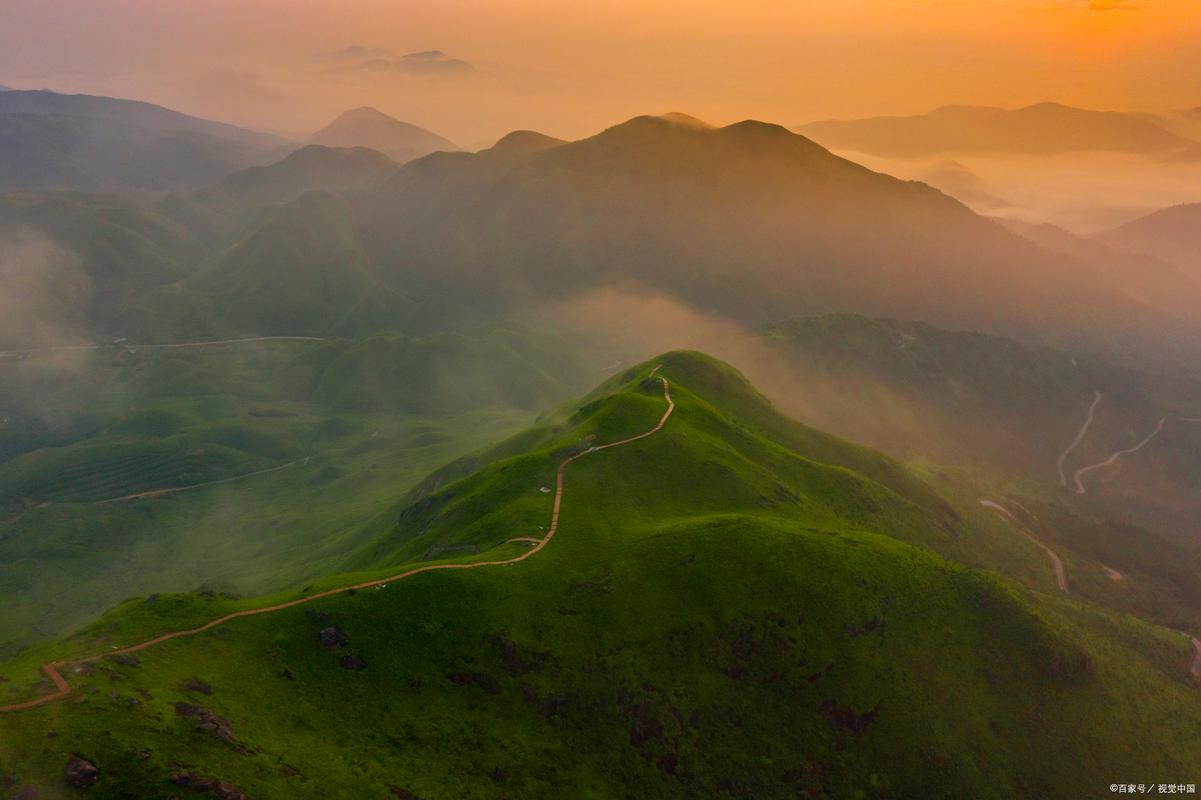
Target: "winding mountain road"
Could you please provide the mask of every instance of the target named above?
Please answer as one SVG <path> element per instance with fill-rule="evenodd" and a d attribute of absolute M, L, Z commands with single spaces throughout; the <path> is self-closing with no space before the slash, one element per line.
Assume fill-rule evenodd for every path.
<path fill-rule="evenodd" d="M 169 487 L 150 490 L 93 502 L 92 505 L 104 505 L 133 500 L 159 497 L 207 487 L 276 472 L 289 468 L 300 462 L 294 461 L 278 466 L 201 483 L 178 487 Z"/>
<path fill-rule="evenodd" d="M 979 499 L 981 505 L 998 512 L 1008 519 L 1020 532 L 1045 552 L 1052 564 L 1058 587 L 1065 594 L 1070 594 L 1065 568 L 1059 556 L 1037 537 L 1033 534 L 1019 521 L 1017 517 L 1006 508 L 991 500 Z"/>
<path fill-rule="evenodd" d="M 1062 486 L 1067 486 L 1067 477 L 1065 471 L 1065 462 L 1069 455 L 1081 444 L 1095 420 L 1095 412 L 1102 399 L 1101 391 L 1095 391 L 1095 398 L 1088 410 L 1086 420 L 1071 443 L 1060 455 L 1057 462 L 1058 472 Z"/>
<path fill-rule="evenodd" d="M 557 467 L 555 495 L 550 524 L 545 536 L 527 551 L 515 557 L 503 560 L 429 565 L 415 568 L 388 577 L 323 591 L 313 595 L 270 606 L 234 612 L 213 620 L 197 628 L 167 633 L 141 643 L 88 657 L 50 662 L 42 666 L 42 670 L 56 688 L 51 694 L 21 703 L 0 707 L 0 713 L 16 712 L 41 706 L 65 698 L 71 694 L 72 688 L 60 670 L 67 664 L 79 665 L 95 662 L 106 657 L 136 653 L 170 640 L 197 635 L 236 619 L 272 613 L 307 604 L 317 600 L 352 591 L 367 589 L 405 579 L 419 574 L 441 570 L 460 570 L 512 565 L 532 557 L 546 546 L 557 532 L 563 495 L 565 469 L 573 462 L 588 455 L 629 444 L 649 437 L 659 432 L 665 425 L 675 409 L 668 378 L 659 375 L 667 408 L 658 423 L 648 431 L 625 439 L 590 448 L 562 460 Z M 651 375 L 659 371 L 657 366 Z"/>
<path fill-rule="evenodd" d="M 1074 481 L 1076 494 L 1083 495 L 1087 492 L 1082 480 L 1083 476 L 1093 471 L 1109 467 L 1116 463 L 1122 456 L 1134 454 L 1140 451 L 1159 435 L 1166 423 L 1166 418 L 1161 418 L 1155 429 L 1144 439 L 1134 447 L 1117 451 L 1104 461 L 1077 470 L 1074 476 Z"/>

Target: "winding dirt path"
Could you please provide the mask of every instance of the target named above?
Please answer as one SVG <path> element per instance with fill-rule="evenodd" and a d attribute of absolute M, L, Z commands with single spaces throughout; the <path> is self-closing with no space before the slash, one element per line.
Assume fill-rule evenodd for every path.
<path fill-rule="evenodd" d="M 282 465 L 252 472 L 206 482 L 179 487 L 170 487 L 145 491 L 118 497 L 93 502 L 92 505 L 103 505 L 139 499 L 144 499 L 163 496 L 245 479 L 284 470 L 301 462 L 293 461 Z"/>
<path fill-rule="evenodd" d="M 1060 557 L 1050 548 L 1024 526 L 1008 509 L 993 501 L 984 499 L 979 500 L 981 505 L 998 512 L 1008 519 L 1018 530 L 1046 553 L 1052 563 L 1058 587 L 1065 594 L 1070 594 L 1065 568 Z"/>
<path fill-rule="evenodd" d="M 1093 471 L 1109 467 L 1116 463 L 1122 456 L 1136 453 L 1144 448 L 1161 433 L 1168 419 L 1161 418 L 1155 429 L 1144 439 L 1134 447 L 1117 451 L 1104 461 L 1079 469 L 1074 475 L 1075 490 L 1077 495 L 1085 495 L 1087 490 L 1082 481 L 1083 476 Z"/>
<path fill-rule="evenodd" d="M 1095 420 L 1095 412 L 1102 399 L 1102 394 L 1099 390 L 1095 392 L 1095 397 L 1087 412 L 1087 417 L 1083 425 L 1079 430 L 1075 438 L 1071 443 L 1060 455 L 1057 462 L 1057 467 L 1061 485 L 1067 486 L 1067 477 L 1065 471 L 1065 462 L 1069 455 L 1081 444 Z"/>
<path fill-rule="evenodd" d="M 1191 673 L 1195 681 L 1201 682 L 1201 641 L 1195 637 L 1191 637 L 1191 641 L 1194 649 L 1194 658 L 1191 665 Z"/>
<path fill-rule="evenodd" d="M 56 352 L 75 352 L 108 349 L 142 350 L 188 348 L 256 342 L 283 341 L 327 341 L 321 337 L 297 336 L 267 336 L 165 344 L 134 344 L 118 343 L 83 345 L 72 345 L 16 350 L 0 351 L 0 357 L 31 355 Z"/>
<path fill-rule="evenodd" d="M 310 603 L 321 599 L 355 590 L 362 590 L 405 579 L 419 574 L 441 570 L 460 570 L 511 565 L 528 559 L 544 548 L 557 533 L 564 486 L 564 474 L 568 465 L 584 456 L 629 444 L 652 436 L 663 428 L 675 409 L 668 378 L 659 375 L 667 408 L 658 423 L 648 431 L 625 439 L 590 448 L 562 460 L 557 467 L 555 495 L 550 524 L 545 536 L 526 552 L 510 559 L 466 563 L 429 565 L 413 568 L 393 576 L 323 591 L 313 595 L 270 606 L 234 612 L 213 620 L 197 628 L 167 633 L 138 644 L 83 658 L 50 662 L 42 666 L 42 670 L 55 686 L 53 693 L 26 702 L 0 707 L 0 713 L 14 712 L 37 707 L 65 698 L 73 691 L 60 670 L 67 664 L 77 665 L 95 662 L 105 657 L 135 653 L 173 639 L 196 635 L 239 618 L 272 613 Z"/>

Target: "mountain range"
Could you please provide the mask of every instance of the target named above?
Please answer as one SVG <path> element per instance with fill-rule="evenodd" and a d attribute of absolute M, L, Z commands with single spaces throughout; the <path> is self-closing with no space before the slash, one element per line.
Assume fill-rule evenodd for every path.
<path fill-rule="evenodd" d="M 1042 103 L 1014 110 L 991 107 L 951 105 L 921 115 L 880 117 L 852 120 L 828 120 L 801 125 L 797 130 L 830 148 L 889 157 L 918 157 L 947 154 L 1010 155 L 1049 155 L 1086 151 L 1108 151 L 1162 157 L 1192 152 L 1199 142 L 1172 132 L 1153 114 L 1085 110 L 1056 103 Z"/>
<path fill-rule="evenodd" d="M 1153 213 L 1101 234 L 1099 238 L 1110 246 L 1133 252 L 1144 253 L 1157 257 L 1195 275 L 1201 266 L 1201 202 L 1173 206 Z"/>
<path fill-rule="evenodd" d="M 26 91 L 9 90 L 0 94 L 0 189 L 76 189 L 89 191 L 119 189 L 171 190 L 200 185 L 226 173 L 277 158 L 286 142 L 276 137 L 186 115 L 149 103 L 83 95 L 64 95 L 46 90 Z"/>
<path fill-rule="evenodd" d="M 749 323 L 838 310 L 911 318 L 1041 340 L 1074 349 L 1103 347 L 1126 358 L 1137 352 L 1171 359 L 1166 350 L 1196 339 L 1183 297 L 1196 297 L 1188 284 L 1161 306 L 1136 299 L 1122 282 L 1110 280 L 1085 259 L 1040 248 L 929 187 L 866 170 L 779 126 L 750 121 L 720 128 L 674 116 L 637 118 L 587 139 L 526 153 L 439 154 L 412 164 L 393 179 L 353 199 L 372 257 L 395 281 L 428 283 L 468 304 L 519 305 L 533 296 L 585 291 L 613 281 L 678 298 L 693 306 Z"/>
<path fill-rule="evenodd" d="M 1192 310 L 1199 298 L 1195 280 L 1149 290 L 1117 256 L 1049 249 L 1005 229 L 934 189 L 864 169 L 779 126 L 750 121 L 717 129 L 681 115 L 637 118 L 575 143 L 519 132 L 481 153 L 439 152 L 397 168 L 362 152 L 341 156 L 312 147 L 269 169 L 236 175 L 209 192 L 144 201 L 117 200 L 126 222 L 144 233 L 115 243 L 103 256 L 105 263 L 162 263 L 166 272 L 136 290 L 114 292 L 102 266 L 84 259 L 96 296 L 97 335 L 132 336 L 148 341 L 231 334 L 321 334 L 340 330 L 353 315 L 358 331 L 383 323 L 385 318 L 355 312 L 365 300 L 392 324 L 417 333 L 473 318 L 504 318 L 521 308 L 614 285 L 672 297 L 690 306 L 750 325 L 837 310 L 921 320 L 956 328 L 971 328 L 1134 362 L 1192 369 L 1198 341 Z M 213 199 L 237 188 L 279 207 L 254 214 Z M 23 200 L 13 208 L 14 223 L 62 227 L 30 211 L 43 202 Z M 112 219 L 113 199 L 76 199 L 81 214 Z M 298 304 L 292 312 L 276 306 L 281 285 Z M 323 199 L 296 195 L 318 188 L 347 190 Z M 222 322 L 237 307 L 245 312 Z"/>
<path fill-rule="evenodd" d="M 752 120 L 719 127 L 680 113 L 637 117 L 575 142 L 520 129 L 476 153 L 367 108 L 348 112 L 304 146 L 124 101 L 20 92 L 1 122 L 107 132 L 112 149 L 77 164 L 69 138 L 26 136 L 0 162 L 40 146 L 19 190 L 0 194 L 0 692 L 0 797 L 304 797 L 487 798 L 1106 797 L 1118 776 L 1185 776 L 1198 761 L 1201 717 L 1201 494 L 1201 356 L 1193 207 L 1170 209 L 1097 236 L 980 215 L 934 187 L 870 170 L 787 128 Z M 1138 159 L 1181 158 L 1173 139 L 1154 140 L 1143 115 L 1085 116 L 1052 105 L 1018 112 L 949 111 L 936 116 L 1013 127 L 1015 140 L 1081 136 L 1077 146 L 1142 147 Z M 942 156 L 938 178 L 1003 207 L 965 163 Z M 159 144 L 182 138 L 224 158 L 202 165 L 193 147 L 156 161 Z"/>
<path fill-rule="evenodd" d="M 184 114 L 144 102 L 85 95 L 62 94 L 47 90 L 5 90 L 0 98 L 0 190 L 67 190 L 99 192 L 132 190 L 175 191 L 202 188 L 241 169 L 272 164 L 300 147 L 286 139 Z M 399 121 L 368 107 L 348 111 L 311 138 L 312 143 L 338 147 L 370 147 L 402 163 L 438 150 L 458 150 L 453 143 L 424 129 Z M 327 188 L 341 189 L 336 182 Z"/>

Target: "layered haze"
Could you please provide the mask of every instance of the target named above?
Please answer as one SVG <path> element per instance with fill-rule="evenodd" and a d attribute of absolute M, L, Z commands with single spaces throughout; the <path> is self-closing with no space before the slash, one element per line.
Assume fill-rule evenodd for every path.
<path fill-rule="evenodd" d="M 698 799 L 1109 797 L 1124 776 L 1191 781 L 1201 753 L 1201 188 L 1201 9 L 1194 0 L 604 0 L 206 0 L 0 0 L 0 799 L 174 797 L 558 798 L 580 796 Z"/>
<path fill-rule="evenodd" d="M 795 124 L 811 120 L 915 113 L 954 102 L 1016 107 L 1052 100 L 1088 108 L 1138 110 L 1195 108 L 1201 101 L 1191 77 L 1201 71 L 1201 56 L 1190 44 L 1200 25 L 1192 0 L 1103 3 L 1080 0 L 936 0 L 816 0 L 810 3 L 757 3 L 753 12 L 731 0 L 587 3 L 576 0 L 548 5 L 527 0 L 459 0 L 443 3 L 320 0 L 299 5 L 278 0 L 217 0 L 201 6 L 126 0 L 98 5 L 81 0 L 9 0 L 0 37 L 0 83 L 15 88 L 49 88 L 148 99 L 205 116 L 296 135 L 316 129 L 347 108 L 369 105 L 468 145 L 527 126 L 570 139 L 634 114 L 681 107 L 719 123 L 755 116 Z"/>

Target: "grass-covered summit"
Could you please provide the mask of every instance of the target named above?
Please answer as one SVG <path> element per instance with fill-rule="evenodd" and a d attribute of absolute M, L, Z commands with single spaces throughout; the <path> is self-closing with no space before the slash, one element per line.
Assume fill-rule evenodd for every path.
<path fill-rule="evenodd" d="M 193 797 L 208 780 L 220 780 L 251 797 L 563 798 L 658 797 L 1086 797 L 1107 795 L 1115 774 L 1185 774 L 1197 761 L 1201 703 L 1188 679 L 1188 645 L 1181 637 L 951 565 L 918 546 L 961 534 L 964 523 L 927 487 L 891 460 L 784 419 L 734 370 L 697 353 L 671 353 L 618 375 L 581 401 L 551 411 L 532 430 L 438 472 L 375 523 L 364 547 L 347 557 L 352 574 L 315 582 L 307 593 L 397 572 L 407 562 L 501 560 L 518 554 L 549 520 L 556 466 L 571 454 L 652 429 L 664 412 L 663 388 L 651 371 L 670 379 L 675 411 L 658 434 L 573 461 L 566 472 L 559 531 L 535 557 L 509 566 L 435 572 L 221 627 L 71 676 L 76 694 L 64 702 L 0 719 L 0 772 L 49 796 L 70 795 L 61 776 L 72 756 L 97 767 L 91 797 Z M 33 694 L 37 663 L 98 652 L 203 621 L 230 609 L 219 597 L 165 596 L 128 602 L 90 629 L 4 666 L 3 703 Z"/>

